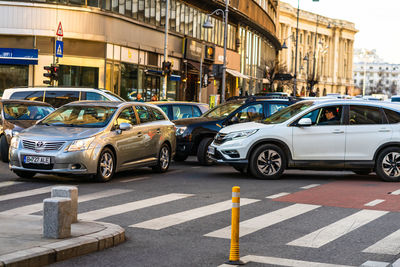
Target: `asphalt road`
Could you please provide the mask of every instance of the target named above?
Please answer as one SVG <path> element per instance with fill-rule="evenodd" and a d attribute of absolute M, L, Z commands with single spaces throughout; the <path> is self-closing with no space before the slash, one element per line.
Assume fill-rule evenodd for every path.
<path fill-rule="evenodd" d="M 229 166 L 200 167 L 191 157 L 186 163 L 173 163 L 168 173 L 156 174 L 147 168 L 121 173 L 108 183 L 96 183 L 88 179 L 73 179 L 42 175 L 30 180 L 17 178 L 8 168 L 6 164 L 0 163 L 0 212 L 4 212 L 40 202 L 49 195 L 47 187 L 60 184 L 77 185 L 80 191 L 79 218 L 114 223 L 126 228 L 127 241 L 116 247 L 55 264 L 61 266 L 220 266 L 229 258 L 230 232 L 225 228 L 230 225 L 231 190 L 233 186 L 241 186 L 241 224 L 240 251 L 241 259 L 249 261 L 247 266 L 310 266 L 314 263 L 353 266 L 359 266 L 368 261 L 393 262 L 400 257 L 400 235 L 399 231 L 400 212 L 400 183 L 383 183 L 374 174 L 361 176 L 348 172 L 287 171 L 282 180 L 270 181 L 259 180 L 239 173 Z M 13 193 L 21 193 L 19 197 L 13 199 L 1 198 Z"/>

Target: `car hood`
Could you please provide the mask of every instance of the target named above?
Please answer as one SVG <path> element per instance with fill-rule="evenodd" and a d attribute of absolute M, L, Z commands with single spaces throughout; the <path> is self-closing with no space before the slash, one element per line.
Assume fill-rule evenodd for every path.
<path fill-rule="evenodd" d="M 240 131 L 252 130 L 257 129 L 271 127 L 272 127 L 276 126 L 271 124 L 267 125 L 262 123 L 254 122 L 247 122 L 245 123 L 239 123 L 232 125 L 226 127 L 220 130 L 220 133 L 228 133 Z"/>
<path fill-rule="evenodd" d="M 102 132 L 105 128 L 93 128 L 71 127 L 50 126 L 42 125 L 36 125 L 32 127 L 23 131 L 19 136 L 26 139 L 45 140 L 47 141 L 52 140 L 58 141 L 61 140 L 65 141 L 81 139 L 87 138 L 97 134 L 97 133 Z"/>
<path fill-rule="evenodd" d="M 202 117 L 193 117 L 195 118 L 190 118 L 184 119 L 174 120 L 175 125 L 180 126 L 184 126 L 191 125 L 199 123 L 210 122 L 214 122 L 219 120 L 217 119 Z"/>

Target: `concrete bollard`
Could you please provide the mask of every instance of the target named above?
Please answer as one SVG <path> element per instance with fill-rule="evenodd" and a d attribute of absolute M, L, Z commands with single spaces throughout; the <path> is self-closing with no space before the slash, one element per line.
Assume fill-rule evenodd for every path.
<path fill-rule="evenodd" d="M 70 215 L 71 207 L 71 198 L 64 198 L 56 197 L 54 198 L 50 198 L 44 199 L 43 204 L 44 204 L 43 211 L 43 234 L 44 238 L 55 238 L 57 239 L 62 238 L 66 238 L 71 236 L 71 213 Z"/>
<path fill-rule="evenodd" d="M 51 195 L 52 199 L 54 197 L 71 198 L 71 209 L 70 213 L 72 217 L 72 223 L 75 223 L 79 220 L 77 220 L 78 200 L 78 188 L 74 186 L 58 186 L 52 188 Z"/>

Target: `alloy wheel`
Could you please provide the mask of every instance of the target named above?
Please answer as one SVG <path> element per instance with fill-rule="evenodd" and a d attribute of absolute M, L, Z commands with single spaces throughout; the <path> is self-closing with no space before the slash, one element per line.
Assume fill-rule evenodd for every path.
<path fill-rule="evenodd" d="M 384 172 L 387 176 L 394 177 L 399 177 L 400 175 L 400 153 L 396 152 L 390 152 L 383 158 L 382 163 L 382 168 Z"/>
<path fill-rule="evenodd" d="M 106 179 L 108 179 L 112 174 L 114 165 L 113 163 L 113 159 L 112 155 L 108 152 L 104 152 L 102 156 L 100 162 L 100 169 L 102 176 Z"/>
<path fill-rule="evenodd" d="M 257 167 L 260 172 L 265 175 L 270 176 L 276 174 L 281 169 L 282 163 L 282 159 L 279 153 L 273 150 L 269 149 L 260 153 L 257 159 Z"/>
<path fill-rule="evenodd" d="M 162 169 L 164 169 L 168 167 L 170 160 L 169 150 L 167 146 L 163 146 L 160 152 L 160 164 Z"/>

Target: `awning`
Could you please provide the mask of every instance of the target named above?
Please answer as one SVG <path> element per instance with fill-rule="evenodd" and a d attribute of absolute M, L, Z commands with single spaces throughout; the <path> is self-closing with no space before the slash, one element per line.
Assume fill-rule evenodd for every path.
<path fill-rule="evenodd" d="M 38 50 L 36 49 L 26 49 L 6 48 L 0 48 L 0 64 L 21 65 L 37 65 L 38 63 Z"/>
<path fill-rule="evenodd" d="M 270 82 L 268 79 L 264 78 L 262 80 L 263 85 L 264 84 L 269 84 Z"/>
<path fill-rule="evenodd" d="M 226 69 L 226 73 L 227 72 L 233 76 L 246 79 L 249 79 L 249 77 L 237 71 L 230 69 Z"/>

